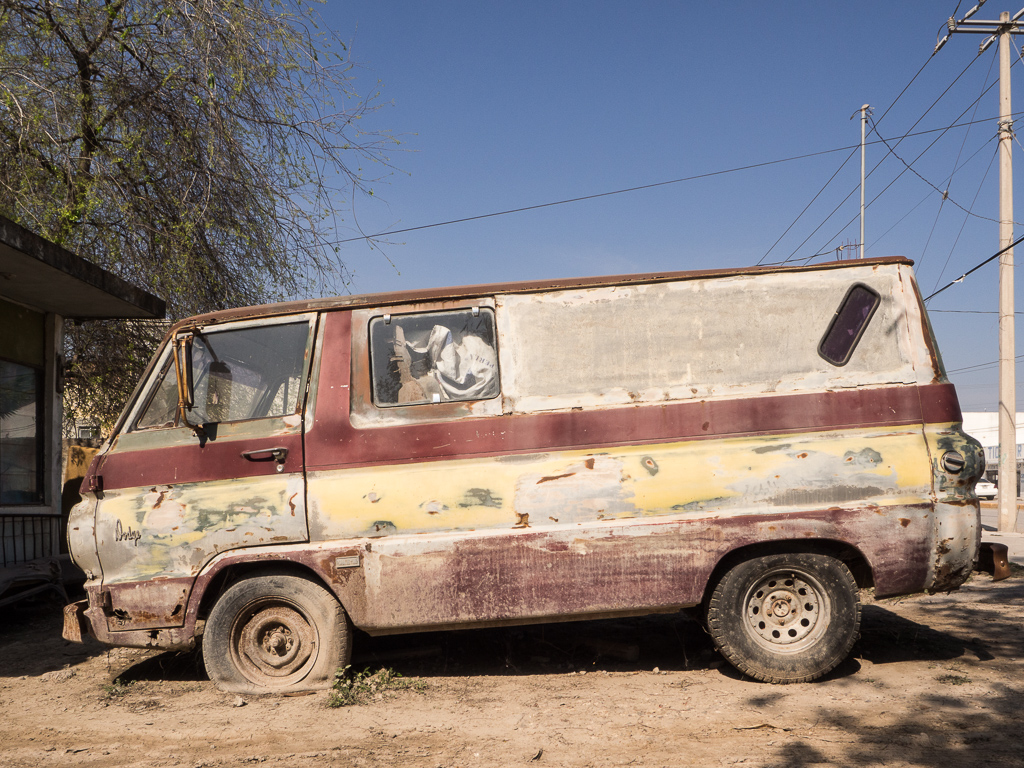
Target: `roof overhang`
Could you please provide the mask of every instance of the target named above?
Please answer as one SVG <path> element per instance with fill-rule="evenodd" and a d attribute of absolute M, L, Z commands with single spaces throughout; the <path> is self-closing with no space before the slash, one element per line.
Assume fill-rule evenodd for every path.
<path fill-rule="evenodd" d="M 88 261 L 45 239 L 0 215 L 0 296 L 38 311 L 53 313 L 70 318 L 164 318 L 166 308 L 164 301 Z"/>

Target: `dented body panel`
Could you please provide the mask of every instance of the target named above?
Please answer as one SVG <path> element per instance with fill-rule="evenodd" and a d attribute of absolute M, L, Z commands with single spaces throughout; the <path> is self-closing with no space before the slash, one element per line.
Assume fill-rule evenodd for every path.
<path fill-rule="evenodd" d="M 188 648 L 223 586 L 266 563 L 287 564 L 314 575 L 338 597 L 355 625 L 372 634 L 647 613 L 700 605 L 723 566 L 754 551 L 821 551 L 842 559 L 880 596 L 954 589 L 969 575 L 981 532 L 973 484 L 984 469 L 980 447 L 962 432 L 956 395 L 943 372 L 908 261 L 884 259 L 813 267 L 563 281 L 284 305 L 196 318 L 177 327 L 82 487 L 93 489 L 71 515 L 70 534 L 74 556 L 87 572 L 88 605 L 78 611 L 95 636 L 110 644 Z M 239 342 L 235 361 L 209 363 L 206 411 L 234 406 L 243 391 L 246 418 L 205 425 L 206 437 L 150 417 L 174 334 L 187 330 L 219 341 L 216 332 L 284 325 L 296 316 L 309 325 L 302 364 L 263 375 L 236 372 L 260 356 Z M 870 313 L 847 310 L 851 294 L 873 303 Z M 472 380 L 498 371 L 494 388 Z"/>

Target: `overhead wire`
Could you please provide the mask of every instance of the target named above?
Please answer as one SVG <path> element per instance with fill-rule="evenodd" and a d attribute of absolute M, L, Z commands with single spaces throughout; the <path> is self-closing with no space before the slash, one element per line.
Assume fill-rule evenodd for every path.
<path fill-rule="evenodd" d="M 970 372 L 974 372 L 990 368 L 999 364 L 998 360 L 989 362 L 967 366 L 960 368 L 946 371 L 947 374 L 953 374 Z M 1024 355 L 1019 355 L 1014 358 L 1016 363 L 1024 360 Z"/>
<path fill-rule="evenodd" d="M 373 234 L 366 234 L 325 242 L 325 245 L 338 245 L 350 242 L 367 240 L 371 241 L 388 236 L 512 214 L 579 202 L 692 181 L 827 155 L 845 151 L 858 150 L 860 143 L 824 150 L 715 171 L 674 179 L 629 187 L 615 190 L 542 203 L 404 228 L 392 229 Z M 935 133 L 944 134 L 950 130 L 969 126 L 972 123 L 961 123 L 905 134 L 898 139 L 929 135 Z M 880 144 L 880 141 L 868 141 L 867 145 Z M 991 121 L 991 117 L 974 122 Z M 1024 110 L 1013 114 L 1024 114 Z"/>
<path fill-rule="evenodd" d="M 954 241 L 950 248 L 942 267 L 936 279 L 933 289 L 938 286 L 951 259 L 952 255 L 967 224 L 968 217 L 965 216 L 960 228 Z M 956 160 L 954 164 L 954 169 L 948 182 L 947 187 L 952 184 L 952 175 L 955 174 L 959 167 L 959 163 L 971 129 L 967 128 Z M 972 201 L 971 208 L 972 211 L 979 195 L 982 187 L 988 176 L 995 158 L 994 153 Z M 991 57 L 990 66 L 983 81 L 983 85 L 989 81 L 995 62 L 995 57 Z M 932 230 L 933 232 L 937 225 L 943 206 L 944 200 L 940 204 Z M 929 243 L 930 243 L 932 234 L 930 232 L 925 248 L 922 252 L 922 262 Z M 976 100 L 974 113 L 971 118 L 976 117 L 977 111 L 980 105 L 980 98 Z"/>
<path fill-rule="evenodd" d="M 899 146 L 903 139 L 910 135 L 913 130 L 934 108 L 966 73 L 974 64 L 978 60 L 977 57 L 970 61 L 967 65 L 942 92 L 912 125 L 909 132 L 902 137 L 895 143 L 895 147 Z M 859 189 L 855 187 L 828 216 L 821 226 L 834 216 L 840 207 L 847 202 L 852 195 Z M 868 206 L 872 204 L 894 184 L 907 171 L 905 170 L 899 174 L 877 195 L 872 199 Z M 833 242 L 849 225 L 858 218 L 854 216 L 847 223 L 842 226 L 840 230 L 827 241 L 829 243 Z M 883 164 L 888 157 L 888 152 L 882 159 L 878 161 L 867 175 L 867 179 Z M 929 150 L 941 139 L 945 132 L 943 132 L 913 161 L 915 162 Z M 975 102 L 962 112 L 958 120 L 976 103 L 983 97 L 987 90 Z M 795 257 L 796 250 L 790 255 Z M 882 117 L 890 111 L 886 110 Z M 802 243 L 797 250 L 804 245 Z"/>
<path fill-rule="evenodd" d="M 818 198 L 832 182 L 857 151 L 855 150 L 842 164 L 801 211 L 786 229 L 758 261 L 758 265 L 762 264 L 771 252 L 799 221 Z M 884 118 L 917 79 L 932 60 L 933 56 L 929 56 L 907 84 L 890 104 L 879 118 L 879 122 Z M 799 247 L 808 241 L 806 239 Z M 787 259 L 780 263 L 786 263 Z"/>
<path fill-rule="evenodd" d="M 454 224 L 490 218 L 590 200 L 697 180 L 749 170 L 830 154 L 852 148 L 847 146 L 741 166 L 674 179 L 609 191 L 493 212 L 382 232 L 372 235 L 364 235 L 336 240 L 328 244 L 334 245 L 361 240 L 372 239 Z"/>
<path fill-rule="evenodd" d="M 959 277 L 945 285 L 940 289 L 925 297 L 923 301 L 927 302 L 931 299 L 949 288 L 953 285 L 962 282 L 966 277 L 992 261 L 1024 240 L 1024 235 L 1012 242 L 972 268 Z"/>
<path fill-rule="evenodd" d="M 941 195 L 944 202 L 948 200 L 951 204 L 960 209 L 966 214 L 989 222 L 998 223 L 999 220 L 977 214 L 968 209 L 949 196 L 948 189 L 944 190 L 940 188 L 924 176 L 898 154 L 894 150 L 882 136 L 874 128 L 874 124 L 871 124 L 874 132 L 886 146 L 892 155 L 904 165 L 907 171 L 909 171 L 930 187 Z"/>
<path fill-rule="evenodd" d="M 933 289 L 938 286 L 947 267 L 954 251 L 962 236 L 970 217 L 965 215 L 956 237 L 951 245 L 942 269 L 936 279 Z M 993 149 L 990 161 L 981 180 L 980 180 L 971 205 L 972 210 L 976 203 L 984 185 L 990 173 L 995 160 L 998 155 L 998 146 Z"/>
<path fill-rule="evenodd" d="M 907 218 L 911 214 L 932 197 L 932 192 L 928 192 L 914 207 L 909 210 L 880 235 L 875 241 L 883 240 L 887 235 Z M 981 146 L 965 161 L 964 166 L 969 163 L 989 145 L 986 143 Z M 986 178 L 996 155 L 994 154 L 985 173 Z M 975 202 L 982 186 L 980 184 L 978 191 L 975 192 Z M 949 181 L 952 177 L 947 177 L 945 181 Z M 984 184 L 984 177 L 981 183 Z M 964 219 L 966 224 L 967 217 Z"/>
<path fill-rule="evenodd" d="M 779 243 L 792 229 L 799 221 L 811 206 L 826 189 L 855 155 L 856 155 L 858 147 L 854 147 L 848 156 L 825 183 L 786 229 L 758 261 L 756 265 L 761 265 Z"/>
<path fill-rule="evenodd" d="M 906 168 L 898 174 L 878 193 L 868 202 L 866 207 L 870 207 L 872 205 L 879 199 L 909 170 Z M 939 140 L 944 136 L 948 129 L 943 129 L 938 137 L 937 137 L 911 161 L 910 166 L 917 162 L 938 143 Z M 826 242 L 830 243 L 840 236 L 843 231 L 853 223 L 857 219 L 857 215 L 855 215 L 841 227 L 839 231 Z M 991 86 L 987 89 L 958 116 L 957 121 L 964 116 L 974 105 L 979 100 L 991 90 Z M 857 190 L 856 186 L 847 196 L 837 208 L 847 201 Z M 887 154 L 872 170 L 873 173 L 888 156 Z M 834 215 L 835 211 L 827 217 L 830 218 Z M 930 110 L 938 100 L 928 109 Z M 947 88 L 943 95 L 950 89 Z M 895 146 L 899 146 L 899 140 Z M 964 73 L 962 71 L 961 74 L 957 79 Z M 920 119 L 915 124 L 919 123 Z"/>

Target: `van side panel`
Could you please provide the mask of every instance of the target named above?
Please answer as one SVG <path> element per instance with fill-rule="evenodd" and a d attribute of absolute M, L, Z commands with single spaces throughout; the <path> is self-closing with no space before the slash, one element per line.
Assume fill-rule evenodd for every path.
<path fill-rule="evenodd" d="M 350 392 L 369 386 L 364 362 L 351 359 L 351 314 L 326 313 L 317 413 L 306 438 L 310 540 L 335 551 L 359 553 L 355 568 L 350 554 L 336 570 L 326 556 L 327 574 L 357 625 L 372 632 L 529 618 L 599 614 L 697 604 L 715 564 L 730 550 L 765 541 L 821 539 L 855 545 L 871 565 L 878 594 L 896 594 L 926 589 L 933 538 L 933 480 L 922 428 L 925 418 L 949 421 L 960 416 L 951 385 L 892 386 L 587 410 L 572 410 L 360 429 L 349 424 Z"/>
<path fill-rule="evenodd" d="M 588 408 L 664 402 L 713 400 L 798 392 L 817 392 L 931 382 L 934 376 L 932 365 L 915 370 L 915 348 L 924 350 L 924 358 L 930 361 L 919 330 L 912 332 L 906 307 L 914 297 L 896 269 L 849 268 L 832 272 L 746 276 L 497 297 L 505 412 L 530 413 L 579 407 Z M 882 298 L 849 363 L 837 367 L 818 354 L 818 343 L 849 289 L 858 282 L 868 286 Z"/>

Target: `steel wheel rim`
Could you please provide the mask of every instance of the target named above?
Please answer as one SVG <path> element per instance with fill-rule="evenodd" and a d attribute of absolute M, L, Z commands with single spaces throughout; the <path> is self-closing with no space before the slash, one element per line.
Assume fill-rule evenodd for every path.
<path fill-rule="evenodd" d="M 775 570 L 759 578 L 746 593 L 743 604 L 745 628 L 758 645 L 775 653 L 797 653 L 817 643 L 826 632 L 831 618 L 831 602 L 820 581 L 811 574 L 797 569 L 788 568 Z"/>
<path fill-rule="evenodd" d="M 304 678 L 316 660 L 319 638 L 315 624 L 297 605 L 280 597 L 261 599 L 250 604 L 239 614 L 232 626 L 230 649 L 235 666 L 250 681 L 262 687 L 285 687 Z"/>

